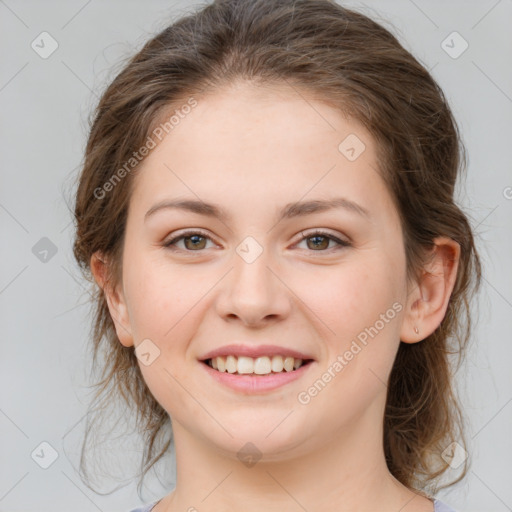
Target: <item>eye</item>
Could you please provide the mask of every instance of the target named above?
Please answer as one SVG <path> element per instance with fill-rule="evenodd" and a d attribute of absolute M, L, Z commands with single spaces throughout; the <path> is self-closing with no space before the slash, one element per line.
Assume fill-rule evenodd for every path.
<path fill-rule="evenodd" d="M 212 239 L 206 235 L 208 234 L 201 231 L 189 231 L 182 233 L 178 236 L 164 243 L 163 246 L 172 250 L 184 250 L 187 252 L 192 252 L 200 250 L 205 248 L 205 242 Z M 177 242 L 181 242 L 179 241 L 183 240 L 185 245 L 185 249 L 179 248 L 176 247 Z"/>
<path fill-rule="evenodd" d="M 196 252 L 206 248 L 206 242 L 212 239 L 204 232 L 196 230 L 194 231 L 186 231 L 164 243 L 163 246 L 171 250 L 182 250 L 186 252 Z M 347 241 L 342 240 L 328 232 L 320 230 L 316 230 L 307 234 L 302 233 L 303 237 L 299 242 L 307 241 L 307 248 L 317 252 L 326 252 L 325 249 L 329 249 L 330 242 L 335 242 L 340 247 L 349 247 L 351 244 Z M 183 240 L 185 248 L 177 247 L 177 243 Z M 309 243 L 310 239 L 313 242 Z"/>
<path fill-rule="evenodd" d="M 317 230 L 306 234 L 302 233 L 303 237 L 299 243 L 306 242 L 308 249 L 311 249 L 316 252 L 328 252 L 324 250 L 329 248 L 329 243 L 332 241 L 339 245 L 333 249 L 336 249 L 342 247 L 349 247 L 351 244 L 347 241 L 342 240 L 331 234 L 325 231 Z M 310 239 L 313 242 L 309 243 Z"/>

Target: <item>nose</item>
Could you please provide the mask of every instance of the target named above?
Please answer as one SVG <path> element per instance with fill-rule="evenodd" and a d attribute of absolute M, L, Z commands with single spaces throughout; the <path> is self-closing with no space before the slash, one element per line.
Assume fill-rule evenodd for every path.
<path fill-rule="evenodd" d="M 269 257 L 268 251 L 264 250 L 254 261 L 246 260 L 238 254 L 234 254 L 233 261 L 234 268 L 223 281 L 221 290 L 217 298 L 216 308 L 219 315 L 227 321 L 241 321 L 245 326 L 256 327 L 262 327 L 272 322 L 281 321 L 289 315 L 291 307 L 292 294 L 275 268 L 275 261 Z"/>

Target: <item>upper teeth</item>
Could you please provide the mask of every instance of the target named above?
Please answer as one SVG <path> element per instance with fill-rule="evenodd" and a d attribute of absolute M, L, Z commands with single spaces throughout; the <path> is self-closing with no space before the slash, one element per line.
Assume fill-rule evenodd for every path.
<path fill-rule="evenodd" d="M 227 357 L 221 356 L 215 357 L 209 360 L 210 366 L 222 372 L 245 374 L 255 374 L 262 375 L 280 372 L 284 370 L 288 372 L 298 368 L 303 364 L 303 360 L 290 357 L 285 357 L 277 355 L 273 356 L 266 356 L 254 358 L 243 356 L 228 355 Z"/>

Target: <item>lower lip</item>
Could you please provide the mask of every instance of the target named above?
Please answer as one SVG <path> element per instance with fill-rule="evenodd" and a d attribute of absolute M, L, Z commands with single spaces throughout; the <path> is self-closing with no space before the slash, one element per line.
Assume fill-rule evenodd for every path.
<path fill-rule="evenodd" d="M 210 375 L 219 382 L 237 391 L 249 394 L 271 391 L 281 387 L 300 378 L 307 372 L 314 362 L 312 361 L 307 364 L 302 366 L 296 370 L 289 372 L 284 372 L 265 375 L 244 375 L 232 374 L 225 372 L 220 372 L 210 367 L 208 364 L 201 362 L 201 364 Z"/>

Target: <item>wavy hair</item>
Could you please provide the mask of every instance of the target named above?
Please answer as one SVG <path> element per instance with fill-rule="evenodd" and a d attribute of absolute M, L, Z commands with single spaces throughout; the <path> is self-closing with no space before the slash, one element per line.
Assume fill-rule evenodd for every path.
<path fill-rule="evenodd" d="M 386 28 L 366 16 L 328 0 L 218 0 L 176 20 L 150 40 L 126 64 L 104 92 L 94 113 L 76 193 L 74 255 L 85 276 L 95 288 L 92 338 L 93 368 L 101 370 L 93 402 L 98 415 L 105 415 L 112 403 L 121 401 L 137 417 L 137 429 L 144 441 L 139 487 L 149 469 L 164 455 L 171 445 L 172 433 L 169 416 L 151 394 L 142 377 L 133 348 L 124 347 L 118 340 L 103 291 L 93 281 L 89 265 L 94 252 L 99 251 L 108 258 L 109 285 L 115 285 L 120 278 L 123 237 L 136 166 L 99 199 L 98 192 L 133 155 L 169 111 L 192 96 L 200 97 L 240 80 L 258 84 L 287 83 L 298 90 L 307 91 L 361 122 L 376 140 L 380 171 L 401 218 L 408 278 L 418 277 L 436 237 L 446 235 L 460 244 L 460 260 L 454 288 L 442 324 L 428 337 L 416 344 L 401 343 L 389 380 L 384 419 L 384 451 L 390 473 L 408 488 L 434 491 L 460 481 L 470 469 L 466 460 L 457 479 L 437 488 L 439 478 L 449 467 L 441 453 L 455 439 L 465 449 L 464 420 L 453 382 L 454 370 L 460 366 L 471 334 L 470 301 L 480 285 L 481 267 L 470 222 L 453 197 L 457 178 L 466 168 L 465 150 L 458 128 L 444 94 L 425 67 L 414 58 Z M 88 428 L 82 447 L 80 467 L 83 479 L 87 480 Z M 98 353 L 105 354 L 99 366 Z"/>

